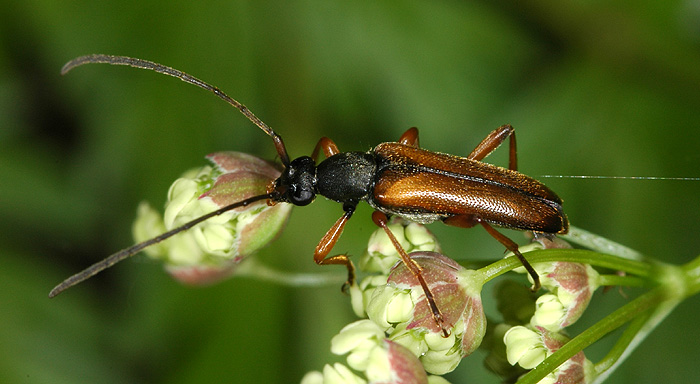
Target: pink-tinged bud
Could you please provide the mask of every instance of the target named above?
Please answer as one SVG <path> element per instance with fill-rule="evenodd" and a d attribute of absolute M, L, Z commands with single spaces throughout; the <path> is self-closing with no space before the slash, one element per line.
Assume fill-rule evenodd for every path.
<path fill-rule="evenodd" d="M 584 384 L 592 382 L 595 376 L 595 370 L 593 364 L 584 356 L 583 350 L 558 367 L 555 371 L 546 376 L 540 383 L 547 384 Z M 564 344 L 560 344 L 552 353 L 560 348 Z"/>
<path fill-rule="evenodd" d="M 166 271 L 176 280 L 186 285 L 197 286 L 204 286 L 214 284 L 231 276 L 234 272 L 235 268 L 238 263 L 232 262 L 216 265 L 218 266 L 198 265 L 179 266 L 177 265 L 165 265 Z"/>
<path fill-rule="evenodd" d="M 568 249 L 572 248 L 571 244 L 564 240 L 558 237 L 549 238 L 546 236 L 539 235 L 534 237 L 533 241 L 540 244 L 543 249 Z"/>
<path fill-rule="evenodd" d="M 526 369 L 533 369 L 548 357 L 558 350 L 569 341 L 568 337 L 556 332 L 551 332 L 541 327 L 529 328 L 521 326 L 515 326 L 506 332 L 503 340 L 506 345 L 508 360 L 513 365 L 518 364 Z M 568 360 L 544 378 L 540 383 L 570 383 L 583 384 L 591 381 L 594 376 L 594 371 L 592 363 L 586 359 L 582 351 Z"/>
<path fill-rule="evenodd" d="M 451 259 L 435 252 L 416 252 L 409 255 L 422 268 L 422 274 L 431 292 L 444 321 L 438 325 L 419 281 L 403 263 L 398 263 L 392 270 L 389 276 L 387 285 L 376 289 L 367 307 L 367 313 L 369 318 L 391 333 L 390 338 L 417 354 L 421 355 L 421 360 L 428 373 L 443 374 L 454 370 L 463 357 L 471 353 L 481 344 L 486 328 L 486 320 L 480 296 L 480 292 L 484 279 L 478 272 L 465 269 Z M 448 338 L 443 337 L 443 326 L 451 333 Z"/>
<path fill-rule="evenodd" d="M 229 276 L 234 272 L 236 264 L 272 241 L 282 230 L 292 207 L 287 204 L 280 204 L 270 207 L 262 200 L 258 203 L 235 209 L 209 219 L 161 243 L 146 249 L 147 254 L 165 261 L 167 269 L 174 278 L 186 284 L 198 285 L 213 283 Z M 213 165 L 187 172 L 171 186 L 163 216 L 146 204 L 141 204 L 133 229 L 135 239 L 140 242 L 158 235 L 218 209 L 253 196 L 266 194 L 268 185 L 281 173 L 272 164 L 253 156 L 236 152 L 218 152 L 206 157 Z"/>
<path fill-rule="evenodd" d="M 587 307 L 595 290 L 599 286 L 598 282 L 599 274 L 589 265 L 566 262 L 553 262 L 553 263 L 536 264 L 536 269 L 540 272 L 542 285 L 552 293 L 541 296 L 537 301 L 535 313 L 531 321 L 534 326 L 542 326 L 551 331 L 557 331 L 573 323 L 580 318 Z"/>
<path fill-rule="evenodd" d="M 539 326 L 555 332 L 577 321 L 586 309 L 594 292 L 599 286 L 599 274 L 589 265 L 567 262 L 547 262 L 545 263 L 533 263 L 533 267 L 539 274 L 542 287 L 552 293 L 538 297 L 535 312 L 530 321 L 533 326 Z M 549 239 L 541 236 L 536 238 L 534 243 L 521 247 L 521 253 L 527 250 L 542 249 L 572 248 L 570 244 L 559 238 Z M 515 269 L 517 272 L 526 273 L 523 267 Z"/>
<path fill-rule="evenodd" d="M 591 266 L 578 263 L 562 262 L 555 262 L 551 263 L 538 264 L 537 269 L 541 274 L 541 284 L 556 296 L 565 312 L 558 323 L 553 326 L 546 327 L 553 332 L 574 323 L 582 315 L 590 301 L 594 291 L 599 287 L 599 274 Z M 570 244 L 563 240 L 558 238 L 549 239 L 541 237 L 536 240 L 546 249 L 563 248 L 571 248 Z M 537 312 L 533 318 L 537 316 Z"/>
<path fill-rule="evenodd" d="M 371 383 L 384 384 L 404 384 L 421 383 L 428 384 L 428 379 L 427 374 L 418 358 L 407 349 L 401 345 L 385 338 L 382 345 L 372 351 L 369 358 L 373 363 L 368 366 L 366 371 L 367 377 Z"/>

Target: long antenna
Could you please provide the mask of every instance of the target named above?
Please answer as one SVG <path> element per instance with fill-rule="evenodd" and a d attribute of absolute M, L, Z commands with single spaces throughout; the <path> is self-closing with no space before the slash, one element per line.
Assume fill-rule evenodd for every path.
<path fill-rule="evenodd" d="M 273 139 L 273 141 L 281 160 L 285 167 L 289 165 L 290 161 L 285 147 L 281 137 L 271 128 L 250 111 L 247 107 L 229 96 L 218 88 L 182 71 L 160 64 L 151 61 L 123 56 L 118 56 L 98 54 L 92 54 L 75 58 L 64 65 L 60 73 L 64 75 L 72 69 L 85 64 L 98 63 L 104 63 L 114 65 L 124 65 L 136 68 L 151 70 L 163 74 L 171 76 L 209 91 L 236 108 L 252 122 L 260 128 Z"/>
<path fill-rule="evenodd" d="M 71 276 L 52 289 L 49 294 L 49 298 L 52 298 L 69 288 L 124 260 L 138 253 L 142 250 L 150 246 L 158 243 L 192 227 L 212 217 L 220 215 L 226 212 L 239 207 L 243 207 L 258 201 L 266 199 L 273 198 L 273 194 L 265 194 L 251 197 L 247 199 L 226 206 L 197 218 L 158 236 L 134 245 L 111 255 L 110 256 Z"/>

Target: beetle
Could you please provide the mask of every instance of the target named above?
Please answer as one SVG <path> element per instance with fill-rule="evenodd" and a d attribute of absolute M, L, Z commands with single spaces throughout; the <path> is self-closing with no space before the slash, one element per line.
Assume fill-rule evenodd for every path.
<path fill-rule="evenodd" d="M 568 220 L 562 209 L 562 200 L 542 183 L 517 171 L 516 133 L 510 125 L 503 125 L 492 132 L 465 158 L 419 148 L 418 129 L 410 128 L 395 142 L 383 143 L 366 152 L 341 152 L 333 141 L 325 137 L 319 140 L 311 155 L 291 160 L 281 137 L 246 107 L 217 88 L 186 73 L 154 62 L 122 56 L 100 55 L 86 55 L 68 62 L 62 69 L 62 75 L 82 64 L 103 63 L 141 68 L 172 76 L 211 92 L 237 109 L 271 138 L 284 168 L 280 176 L 270 184 L 266 193 L 225 206 L 153 238 L 118 252 L 63 281 L 50 292 L 51 297 L 138 252 L 217 215 L 264 200 L 269 204 L 288 203 L 298 206 L 308 205 L 319 195 L 342 204 L 343 214 L 322 238 L 314 252 L 314 260 L 318 265 L 343 264 L 349 273 L 345 288 L 354 282 L 354 266 L 346 254 L 329 255 L 360 201 L 366 201 L 375 211 L 372 216 L 373 222 L 384 230 L 394 245 L 402 260 L 422 286 L 436 322 L 447 336 L 442 315 L 421 272 L 421 267 L 412 260 L 387 227 L 388 217 L 393 215 L 422 224 L 441 221 L 449 225 L 467 228 L 480 225 L 493 237 L 516 255 L 533 279 L 533 291 L 539 288 L 539 276 L 518 249 L 517 244 L 494 228 L 495 226 L 532 232 L 536 235 L 551 236 L 568 232 Z M 503 143 L 509 138 L 509 165 L 507 169 L 480 161 Z M 317 163 L 321 151 L 326 158 Z"/>

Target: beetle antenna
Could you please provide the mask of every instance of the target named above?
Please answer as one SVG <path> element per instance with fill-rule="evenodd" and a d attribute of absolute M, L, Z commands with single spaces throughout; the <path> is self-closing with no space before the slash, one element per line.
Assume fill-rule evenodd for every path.
<path fill-rule="evenodd" d="M 171 76 L 209 91 L 225 101 L 237 109 L 253 123 L 263 130 L 268 135 L 272 138 L 276 149 L 284 166 L 288 166 L 290 162 L 286 149 L 281 137 L 271 128 L 250 111 L 247 107 L 229 96 L 218 88 L 182 71 L 160 64 L 151 61 L 123 56 L 118 56 L 98 54 L 79 56 L 65 64 L 60 72 L 63 76 L 72 69 L 85 64 L 96 63 L 104 63 L 114 65 L 124 65 L 136 68 L 151 70 L 163 74 Z"/>
<path fill-rule="evenodd" d="M 258 201 L 275 197 L 271 193 L 251 197 L 246 199 L 223 207 L 215 211 L 208 213 L 160 235 L 117 252 L 81 271 L 71 276 L 53 288 L 49 294 L 49 298 L 52 298 L 69 288 L 82 282 L 102 271 L 138 253 L 142 250 L 152 245 L 156 244 L 190 228 L 212 217 L 220 215 L 226 212 L 239 207 L 244 207 Z"/>

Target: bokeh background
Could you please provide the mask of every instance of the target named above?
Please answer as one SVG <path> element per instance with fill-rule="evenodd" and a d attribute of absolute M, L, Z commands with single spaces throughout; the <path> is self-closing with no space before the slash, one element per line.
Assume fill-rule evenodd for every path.
<path fill-rule="evenodd" d="M 309 154 L 319 137 L 330 136 L 342 150 L 366 150 L 380 142 L 395 140 L 410 126 L 420 127 L 422 147 L 465 156 L 493 128 L 508 122 L 517 128 L 521 171 L 529 174 L 700 177 L 700 1 L 436 1 L 432 2 L 228 1 L 1 1 L 0 8 L 0 383 L 89 383 L 298 382 L 304 373 L 339 359 L 329 353 L 329 338 L 353 319 L 347 298 L 336 288 L 291 288 L 241 277 L 202 289 L 185 288 L 168 278 L 158 263 L 138 256 L 50 301 L 46 294 L 61 279 L 131 243 L 130 228 L 138 202 L 147 200 L 161 207 L 169 184 L 184 170 L 205 164 L 203 155 L 220 150 L 238 150 L 273 159 L 276 155 L 269 139 L 239 113 L 208 93 L 165 76 L 123 67 L 87 66 L 63 77 L 58 74 L 63 63 L 81 54 L 104 53 L 141 57 L 177 67 L 216 85 L 243 102 L 283 136 L 292 156 Z M 685 263 L 700 253 L 700 181 L 593 180 L 547 179 L 546 183 L 563 197 L 571 223 L 671 263 Z M 696 329 L 700 302 L 696 296 L 683 303 L 630 357 L 609 381 L 617 383 L 697 383 L 700 334 Z M 265 262 L 292 272 L 341 272 L 312 263 L 312 248 L 341 213 L 340 205 L 320 199 L 313 205 L 295 210 L 284 234 L 258 256 Z M 501 257 L 502 247 L 480 229 L 466 231 L 433 224 L 447 254 L 459 259 Z M 373 227 L 365 205 L 355 215 L 336 250 L 360 254 Z M 476 352 L 448 377 L 452 382 L 500 382 L 482 369 L 483 352 Z M 613 291 L 598 297 L 582 322 L 592 322 L 626 301 Z M 591 360 L 601 359 L 612 338 L 590 348 Z M 487 160 L 505 166 L 507 150 L 502 149 Z M 523 235 L 507 232 L 520 242 Z"/>

